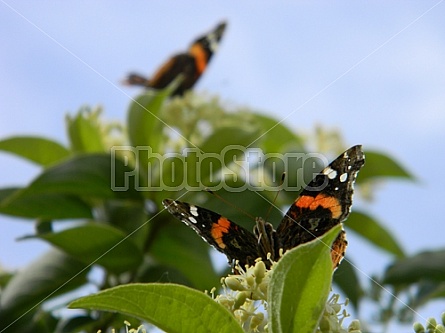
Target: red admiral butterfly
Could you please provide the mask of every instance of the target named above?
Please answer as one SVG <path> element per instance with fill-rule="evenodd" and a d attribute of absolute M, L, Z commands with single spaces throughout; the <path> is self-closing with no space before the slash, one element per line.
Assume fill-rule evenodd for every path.
<path fill-rule="evenodd" d="M 184 78 L 181 84 L 171 95 L 183 95 L 184 92 L 192 88 L 206 68 L 213 54 L 216 50 L 219 42 L 222 37 L 226 26 L 226 22 L 222 22 L 210 33 L 199 38 L 194 41 L 187 52 L 182 53 L 175 55 L 165 62 L 154 74 L 150 79 L 148 79 L 138 74 L 134 73 L 129 74 L 123 84 L 144 86 L 149 88 L 160 89 L 167 87 L 179 74 L 183 74 Z"/>
<path fill-rule="evenodd" d="M 163 201 L 164 207 L 174 216 L 190 227 L 208 243 L 227 256 L 230 264 L 234 267 L 235 261 L 239 262 L 240 267 L 251 266 L 255 264 L 255 259 L 262 258 L 266 266 L 270 267 L 269 255 L 272 260 L 276 261 L 280 258 L 280 254 L 299 245 L 310 241 L 322 235 L 346 219 L 349 214 L 352 203 L 353 187 L 358 172 L 364 164 L 364 156 L 361 145 L 351 147 L 320 172 L 303 190 L 293 203 L 276 229 L 258 216 L 253 233 L 224 217 L 210 210 L 186 203 L 167 199 Z M 343 259 L 347 244 L 345 232 L 343 229 L 332 245 L 331 254 L 334 270 Z"/>

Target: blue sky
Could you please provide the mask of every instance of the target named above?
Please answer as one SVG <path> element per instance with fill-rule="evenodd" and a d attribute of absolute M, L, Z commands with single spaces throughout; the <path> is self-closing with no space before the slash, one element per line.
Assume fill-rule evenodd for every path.
<path fill-rule="evenodd" d="M 365 208 L 394 233 L 409 253 L 443 246 L 444 217 L 441 211 L 444 198 L 445 178 L 440 171 L 445 164 L 445 5 L 444 1 L 340 2 L 321 1 L 305 2 L 226 1 L 224 5 L 206 1 L 175 2 L 170 0 L 159 2 L 80 1 L 75 3 L 54 1 L 34 2 L 0 1 L 0 36 L 3 44 L 0 53 L 0 138 L 24 134 L 46 136 L 66 143 L 64 117 L 67 112 L 74 112 L 83 105 L 103 105 L 106 119 L 124 120 L 129 101 L 141 90 L 121 86 L 120 81 L 129 70 L 149 74 L 171 54 L 184 50 L 194 38 L 212 28 L 222 19 L 227 19 L 229 24 L 219 51 L 195 89 L 219 95 L 231 105 L 250 107 L 274 116 L 296 130 L 311 133 L 317 124 L 340 129 L 349 145 L 361 143 L 365 148 L 384 151 L 395 157 L 417 177 L 417 183 L 397 181 L 386 183 L 379 188 L 374 202 Z M 0 216 L 0 266 L 17 269 L 45 250 L 45 245 L 35 240 L 16 242 L 14 238 L 34 232 L 32 222 Z M 350 234 L 348 254 L 366 274 L 378 273 L 391 259 L 385 255 Z M 3 152 L 0 156 L 0 187 L 25 184 L 38 174 L 39 169 Z M 441 303 L 425 314 L 438 316 L 445 306 Z"/>

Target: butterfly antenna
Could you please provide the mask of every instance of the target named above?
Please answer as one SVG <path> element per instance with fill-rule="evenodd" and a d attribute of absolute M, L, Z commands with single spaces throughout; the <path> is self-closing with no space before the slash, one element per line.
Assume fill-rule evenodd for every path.
<path fill-rule="evenodd" d="M 220 200 L 229 206 L 233 207 L 244 215 L 248 217 L 253 220 L 255 220 L 255 217 L 254 217 L 242 209 L 231 202 L 223 198 L 223 197 L 218 194 L 207 188 L 206 187 L 205 191 L 213 195 Z"/>
<path fill-rule="evenodd" d="M 270 206 L 265 218 L 265 221 L 268 221 L 268 219 L 271 213 L 272 208 L 275 206 L 275 203 L 282 188 L 281 187 L 277 192 L 273 201 Z M 286 176 L 285 172 L 283 172 L 281 178 L 280 188 L 283 184 Z"/>

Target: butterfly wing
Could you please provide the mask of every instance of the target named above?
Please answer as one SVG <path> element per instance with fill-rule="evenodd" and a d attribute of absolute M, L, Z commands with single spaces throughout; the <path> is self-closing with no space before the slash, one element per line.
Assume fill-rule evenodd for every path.
<path fill-rule="evenodd" d="M 277 229 L 277 235 L 283 250 L 290 249 L 299 245 L 310 241 L 322 235 L 336 225 L 341 223 L 349 214 L 352 203 L 353 187 L 358 172 L 364 164 L 364 155 L 361 146 L 357 145 L 352 147 L 343 153 L 328 166 L 321 171 L 303 190 L 289 209 Z M 334 267 L 338 264 L 341 259 L 347 244 L 344 231 L 338 237 L 333 246 L 340 252 L 333 254 L 333 262 L 335 257 Z"/>
<path fill-rule="evenodd" d="M 208 243 L 227 256 L 230 265 L 234 265 L 235 260 L 239 260 L 239 265 L 243 268 L 246 264 L 253 265 L 256 258 L 260 257 L 257 244 L 258 241 L 254 234 L 226 218 L 210 210 L 183 202 L 166 199 L 163 202 L 164 207 L 174 216 L 191 228 Z"/>

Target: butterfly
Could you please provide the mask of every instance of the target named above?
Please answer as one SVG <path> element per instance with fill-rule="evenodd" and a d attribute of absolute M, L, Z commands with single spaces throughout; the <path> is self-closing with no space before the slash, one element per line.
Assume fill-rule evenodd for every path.
<path fill-rule="evenodd" d="M 285 251 L 320 237 L 335 226 L 342 223 L 348 216 L 352 205 L 353 187 L 358 173 L 364 164 L 364 154 L 360 145 L 356 145 L 345 151 L 313 178 L 292 204 L 276 229 L 269 223 L 258 217 L 254 228 L 253 233 L 225 217 L 213 211 L 188 203 L 167 199 L 163 201 L 164 207 L 174 216 L 191 228 L 208 243 L 227 256 L 229 262 L 235 270 L 236 262 L 241 267 L 254 265 L 256 259 L 261 258 L 270 268 L 270 259 L 276 262 Z M 343 229 L 334 242 L 331 249 L 331 256 L 334 269 L 338 266 L 343 258 L 347 246 L 346 233 Z"/>
<path fill-rule="evenodd" d="M 183 80 L 176 90 L 171 95 L 183 95 L 185 91 L 191 89 L 206 69 L 213 55 L 216 50 L 226 28 L 226 22 L 221 22 L 216 28 L 209 33 L 196 39 L 186 52 L 174 55 L 170 58 L 154 73 L 150 79 L 144 77 L 136 73 L 132 73 L 124 80 L 124 84 L 131 85 L 137 85 L 157 89 L 161 89 L 167 87 L 180 73 L 184 76 Z"/>

